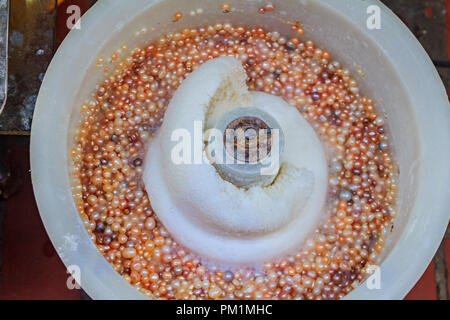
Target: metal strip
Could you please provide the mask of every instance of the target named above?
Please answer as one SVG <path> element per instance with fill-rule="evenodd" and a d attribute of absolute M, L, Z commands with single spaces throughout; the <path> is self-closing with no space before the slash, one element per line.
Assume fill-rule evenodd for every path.
<path fill-rule="evenodd" d="M 5 105 L 7 97 L 8 69 L 8 38 L 9 16 L 9 0 L 0 0 L 0 114 L 1 114 Z"/>

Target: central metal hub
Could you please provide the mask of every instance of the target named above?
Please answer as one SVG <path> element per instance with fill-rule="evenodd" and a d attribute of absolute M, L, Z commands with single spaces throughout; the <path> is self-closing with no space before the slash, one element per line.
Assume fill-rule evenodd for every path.
<path fill-rule="evenodd" d="M 270 154 L 272 147 L 272 128 L 260 118 L 251 116 L 243 116 L 235 119 L 228 124 L 225 130 L 224 139 L 224 143 L 227 153 L 240 162 L 251 163 L 256 163 L 263 159 Z"/>
<path fill-rule="evenodd" d="M 214 165 L 223 179 L 229 181 L 237 186 L 246 188 L 256 185 L 268 185 L 273 181 L 279 170 L 280 161 L 284 145 L 284 135 L 277 121 L 269 114 L 255 107 L 243 107 L 234 109 L 224 114 L 216 124 L 216 128 L 220 130 L 223 137 L 224 155 L 225 163 L 215 163 Z M 276 170 L 266 170 L 274 167 Z"/>

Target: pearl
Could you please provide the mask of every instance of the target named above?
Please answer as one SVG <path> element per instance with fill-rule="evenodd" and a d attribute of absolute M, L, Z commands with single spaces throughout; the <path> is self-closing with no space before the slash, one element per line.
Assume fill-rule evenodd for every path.
<path fill-rule="evenodd" d="M 353 195 L 351 194 L 353 193 L 347 190 L 342 190 L 339 195 L 339 199 L 343 200 L 348 201 L 352 200 Z"/>
<path fill-rule="evenodd" d="M 224 275 L 224 280 L 228 283 L 232 282 L 234 278 L 234 274 L 230 271 L 226 271 Z"/>
<path fill-rule="evenodd" d="M 127 259 L 130 259 L 136 256 L 136 250 L 134 248 L 128 247 L 129 248 L 125 248 L 122 252 L 122 256 Z"/>

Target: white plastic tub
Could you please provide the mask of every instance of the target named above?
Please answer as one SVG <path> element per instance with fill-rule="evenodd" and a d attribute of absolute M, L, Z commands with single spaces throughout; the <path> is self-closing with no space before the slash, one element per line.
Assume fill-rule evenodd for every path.
<path fill-rule="evenodd" d="M 399 215 L 385 251 L 380 261 L 381 289 L 371 290 L 363 283 L 347 297 L 353 299 L 401 299 L 408 293 L 427 267 L 439 245 L 449 222 L 450 208 L 450 106 L 442 83 L 428 56 L 413 35 L 393 13 L 377 0 L 272 0 L 277 11 L 264 15 L 258 14 L 257 9 L 266 2 L 254 0 L 227 1 L 240 11 L 224 15 L 220 9 L 222 1 L 202 0 L 181 1 L 177 0 L 104 0 L 99 2 L 82 18 L 80 30 L 73 30 L 60 47 L 47 71 L 37 102 L 33 121 L 31 143 L 31 161 L 34 190 L 40 213 L 48 233 L 65 266 L 76 265 L 81 268 L 81 286 L 94 299 L 139 299 L 144 297 L 116 273 L 92 243 L 80 219 L 71 194 L 68 151 L 72 143 L 74 128 L 79 118 L 79 108 L 104 76 L 103 71 L 96 67 L 97 56 L 108 56 L 123 44 L 132 47 L 154 40 L 160 34 L 186 27 L 218 22 L 229 22 L 251 26 L 260 25 L 289 36 L 293 31 L 281 20 L 302 21 L 306 31 L 303 39 L 313 39 L 319 46 L 332 52 L 334 57 L 356 74 L 361 70 L 366 76 L 356 76 L 364 94 L 373 97 L 380 112 L 385 115 L 395 149 L 395 157 L 399 161 L 400 173 L 398 208 Z M 369 30 L 366 23 L 368 16 L 367 9 L 372 4 L 381 8 L 382 30 Z M 176 11 L 184 12 L 184 17 L 177 23 L 171 22 Z M 202 7 L 203 14 L 192 17 L 188 12 Z M 149 31 L 137 37 L 135 33 L 145 27 Z"/>

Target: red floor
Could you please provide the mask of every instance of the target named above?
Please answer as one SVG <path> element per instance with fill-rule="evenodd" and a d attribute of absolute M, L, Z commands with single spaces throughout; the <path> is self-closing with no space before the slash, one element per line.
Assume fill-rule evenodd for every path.
<path fill-rule="evenodd" d="M 81 292 L 77 290 L 68 290 L 66 285 L 67 275 L 63 264 L 57 255 L 45 231 L 36 206 L 33 194 L 29 170 L 28 147 L 27 143 L 13 144 L 11 146 L 11 163 L 18 168 L 19 176 L 23 181 L 20 191 L 11 198 L 6 203 L 3 231 L 2 265 L 0 283 L 0 299 L 81 299 Z"/>
<path fill-rule="evenodd" d="M 431 263 L 419 281 L 405 298 L 405 300 L 436 300 L 437 298 L 436 285 L 434 271 L 434 263 Z"/>
<path fill-rule="evenodd" d="M 66 282 L 68 277 L 63 266 L 47 236 L 39 216 L 34 200 L 29 171 L 28 146 L 28 138 L 16 138 L 10 143 L 11 155 L 11 163 L 15 164 L 23 184 L 19 192 L 6 202 L 6 212 L 3 231 L 3 253 L 2 257 L 3 265 L 0 275 L 0 299 L 82 299 L 81 291 L 67 289 Z M 422 299 L 437 299 L 433 264 L 431 264 L 423 276 L 406 298 L 411 300 Z M 447 266 L 450 266 L 450 239 L 446 239 L 446 248 Z"/>
<path fill-rule="evenodd" d="M 447 275 L 450 276 L 450 238 L 446 238 L 445 243 L 447 266 Z M 448 288 L 448 292 L 450 292 L 450 282 L 449 280 L 447 284 Z"/>

